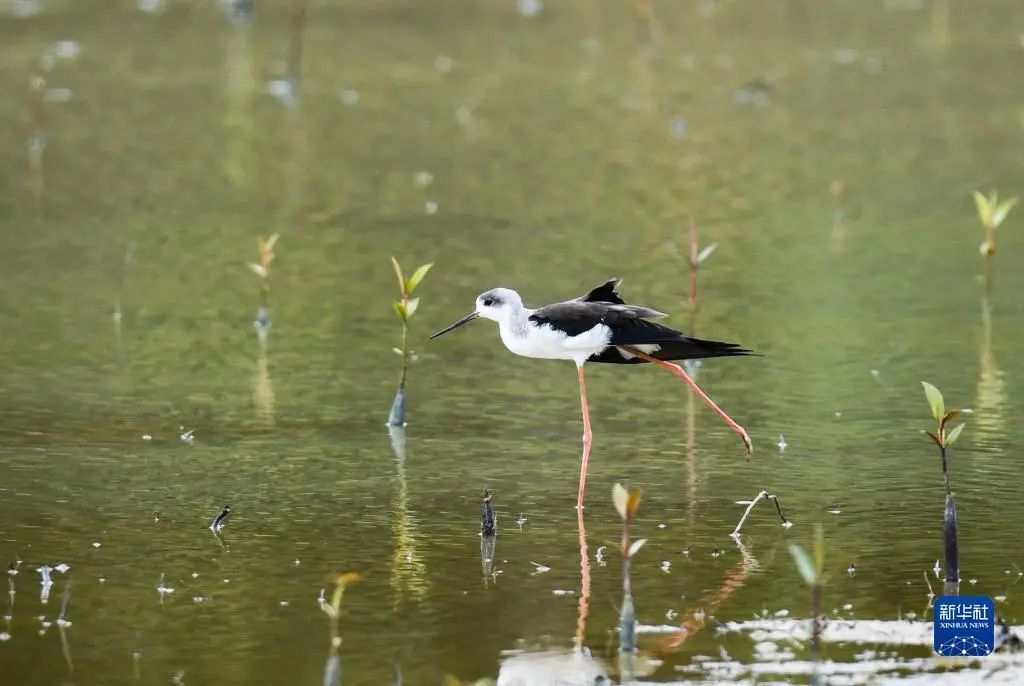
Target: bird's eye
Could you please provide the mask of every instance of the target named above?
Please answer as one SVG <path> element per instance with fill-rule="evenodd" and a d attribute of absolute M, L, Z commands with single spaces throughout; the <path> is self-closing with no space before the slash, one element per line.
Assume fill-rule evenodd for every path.
<path fill-rule="evenodd" d="M 485 298 L 482 303 L 485 307 L 489 307 L 493 305 L 494 303 L 494 299 L 492 298 Z"/>

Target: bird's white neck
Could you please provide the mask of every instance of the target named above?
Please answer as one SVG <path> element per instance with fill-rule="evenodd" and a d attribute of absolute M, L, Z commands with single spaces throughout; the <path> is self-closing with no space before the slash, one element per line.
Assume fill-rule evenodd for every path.
<path fill-rule="evenodd" d="M 524 338 L 528 335 L 529 317 L 535 311 L 522 306 L 511 308 L 508 313 L 499 323 L 499 328 L 502 339 L 506 341 L 512 338 Z"/>

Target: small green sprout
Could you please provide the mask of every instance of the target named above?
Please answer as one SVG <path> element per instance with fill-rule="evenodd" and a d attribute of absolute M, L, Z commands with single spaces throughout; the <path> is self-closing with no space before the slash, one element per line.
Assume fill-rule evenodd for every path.
<path fill-rule="evenodd" d="M 341 641 L 338 631 L 338 623 L 344 591 L 348 585 L 358 581 L 363 577 L 357 572 L 352 571 L 331 575 L 328 580 L 334 587 L 330 601 L 321 600 L 320 606 L 323 612 L 331 619 L 331 647 L 335 649 L 340 645 Z"/>
<path fill-rule="evenodd" d="M 408 348 L 408 326 L 410 318 L 417 312 L 420 299 L 411 295 L 434 264 L 429 263 L 419 266 L 410 277 L 406 278 L 400 265 L 396 258 L 392 257 L 392 264 L 399 284 L 400 300 L 393 301 L 393 309 L 402 322 L 401 347 L 392 348 L 394 352 L 402 358 L 402 370 L 399 387 L 393 402 L 387 423 L 391 426 L 405 426 L 405 390 L 409 363 L 415 360 L 414 352 Z"/>
<path fill-rule="evenodd" d="M 819 523 L 815 528 L 815 534 L 812 554 L 808 553 L 803 547 L 797 544 L 789 544 L 789 550 L 795 562 L 801 577 L 811 590 L 812 634 L 811 652 L 814 669 L 811 680 L 812 684 L 820 683 L 820 679 L 817 673 L 817 666 L 820 654 L 820 636 L 822 628 L 821 616 L 822 604 L 822 589 L 827 579 L 825 572 L 825 545 L 822 527 Z"/>
<path fill-rule="evenodd" d="M 630 522 L 635 515 L 642 498 L 642 489 L 629 489 L 617 482 L 613 488 L 613 503 L 623 522 L 623 530 L 620 550 L 623 554 L 623 601 L 620 613 L 620 653 L 632 653 L 636 647 L 635 631 L 636 627 L 634 602 L 631 593 L 630 560 L 646 544 L 646 539 L 639 539 L 631 543 L 629 532 Z"/>
<path fill-rule="evenodd" d="M 812 556 L 803 547 L 797 544 L 789 544 L 789 550 L 794 559 L 798 570 L 805 583 L 810 587 L 817 585 L 823 585 L 826 578 L 824 573 L 825 549 L 822 526 L 818 524 L 815 528 L 815 536 Z"/>
<path fill-rule="evenodd" d="M 691 310 L 695 310 L 697 306 L 697 288 L 698 272 L 701 265 L 713 253 L 717 246 L 717 243 L 712 243 L 700 249 L 699 242 L 698 230 L 694 219 L 691 213 L 689 220 L 690 252 L 688 258 L 690 269 L 689 300 Z"/>
<path fill-rule="evenodd" d="M 995 231 L 1002 223 L 1019 199 L 1015 197 L 999 202 L 998 195 L 994 190 L 987 197 L 975 189 L 973 195 L 979 219 L 986 234 L 986 240 L 980 245 L 979 250 L 984 257 L 994 255 L 996 250 Z"/>
<path fill-rule="evenodd" d="M 956 507 L 950 484 L 947 454 L 947 449 L 956 442 L 964 427 L 963 423 L 958 424 L 950 429 L 946 426 L 959 415 L 972 412 L 968 410 L 951 409 L 947 411 L 942 394 L 933 384 L 922 381 L 922 385 L 934 419 L 936 423 L 936 430 L 926 432 L 940 450 L 942 470 L 946 494 L 944 516 L 944 546 L 946 565 L 945 580 L 949 589 L 959 581 L 958 552 L 958 533 Z"/>
<path fill-rule="evenodd" d="M 249 264 L 251 270 L 260 277 L 264 288 L 268 288 L 268 281 L 270 274 L 270 268 L 275 256 L 274 247 L 279 237 L 279 233 L 274 233 L 265 239 L 261 236 L 257 236 L 259 262 Z"/>
<path fill-rule="evenodd" d="M 961 414 L 970 412 L 970 410 L 953 409 L 946 412 L 944 404 L 944 400 L 940 391 L 932 384 L 922 381 L 922 385 L 933 415 L 938 424 L 935 432 L 927 431 L 927 435 L 935 442 L 938 447 L 944 451 L 956 441 L 964 427 L 964 423 L 958 424 L 948 431 L 947 424 Z"/>

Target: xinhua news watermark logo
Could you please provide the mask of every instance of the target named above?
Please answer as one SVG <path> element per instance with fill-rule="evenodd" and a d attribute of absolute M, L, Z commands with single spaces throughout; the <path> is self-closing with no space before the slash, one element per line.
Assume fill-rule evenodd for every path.
<path fill-rule="evenodd" d="M 934 631 L 933 646 L 936 653 L 943 656 L 971 656 L 976 657 L 989 655 L 994 650 L 995 636 L 995 617 L 993 600 L 986 596 L 941 596 L 935 600 L 934 613 Z"/>

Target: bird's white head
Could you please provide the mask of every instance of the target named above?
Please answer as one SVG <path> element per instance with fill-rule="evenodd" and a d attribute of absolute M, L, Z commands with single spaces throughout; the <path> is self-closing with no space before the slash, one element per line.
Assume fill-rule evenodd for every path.
<path fill-rule="evenodd" d="M 480 317 L 500 322 L 506 321 L 523 308 L 523 304 L 520 296 L 516 291 L 505 288 L 494 288 L 479 295 L 476 300 L 476 314 Z"/>
<path fill-rule="evenodd" d="M 512 320 L 515 315 L 522 312 L 523 304 L 520 296 L 516 291 L 505 288 L 494 288 L 481 294 L 476 298 L 474 311 L 468 315 L 430 337 L 435 338 L 478 318 L 486 318 L 504 324 Z"/>

